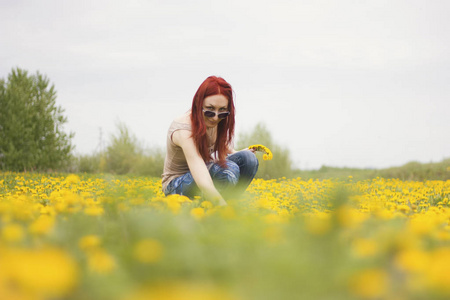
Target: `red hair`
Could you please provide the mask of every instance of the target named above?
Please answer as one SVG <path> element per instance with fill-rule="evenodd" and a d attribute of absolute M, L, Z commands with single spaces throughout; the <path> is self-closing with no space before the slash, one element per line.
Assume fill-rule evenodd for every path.
<path fill-rule="evenodd" d="M 228 110 L 230 113 L 228 117 L 220 121 L 217 127 L 217 138 L 214 147 L 214 152 L 217 152 L 217 156 L 220 164 L 225 164 L 226 157 L 229 152 L 229 146 L 231 146 L 234 134 L 235 118 L 235 109 L 233 99 L 233 91 L 231 85 L 222 78 L 214 76 L 210 76 L 199 87 L 193 99 L 191 111 L 192 136 L 199 153 L 205 162 L 213 160 L 211 153 L 209 151 L 207 133 L 206 134 L 207 128 L 204 121 L 203 110 L 204 99 L 210 96 L 217 95 L 224 95 L 228 100 Z"/>

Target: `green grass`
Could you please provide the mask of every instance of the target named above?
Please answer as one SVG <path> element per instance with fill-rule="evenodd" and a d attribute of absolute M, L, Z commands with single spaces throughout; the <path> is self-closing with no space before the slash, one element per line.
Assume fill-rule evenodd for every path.
<path fill-rule="evenodd" d="M 450 158 L 436 163 L 428 163 L 410 162 L 402 166 L 379 169 L 338 168 L 334 167 L 323 166 L 318 170 L 296 170 L 294 173 L 294 177 L 300 177 L 304 179 L 312 178 L 315 179 L 345 178 L 351 176 L 356 180 L 372 179 L 377 177 L 386 178 L 397 178 L 403 180 L 421 181 L 428 180 L 450 180 Z"/>

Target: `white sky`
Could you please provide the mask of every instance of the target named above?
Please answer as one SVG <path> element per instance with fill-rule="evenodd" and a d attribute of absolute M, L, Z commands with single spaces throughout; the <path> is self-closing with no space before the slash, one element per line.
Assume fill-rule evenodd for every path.
<path fill-rule="evenodd" d="M 116 121 L 122 121 L 148 147 L 164 147 L 167 128 L 173 118 L 189 109 L 195 90 L 208 75 L 224 77 L 235 88 L 237 113 L 237 133 L 250 130 L 259 122 L 265 122 L 277 143 L 289 148 L 297 168 L 310 169 L 322 166 L 372 167 L 379 168 L 400 165 L 410 161 L 435 162 L 450 157 L 450 1 L 380 0 L 328 0 L 288 1 L 234 0 L 226 1 L 178 0 L 142 1 L 132 0 L 116 1 L 46 0 L 42 1 L 0 0 L 0 77 L 5 79 L 15 66 L 34 74 L 38 71 L 48 76 L 58 92 L 57 104 L 65 108 L 68 121 L 65 130 L 75 132 L 76 153 L 92 153 L 98 147 L 101 128 L 105 140 L 115 129 Z"/>

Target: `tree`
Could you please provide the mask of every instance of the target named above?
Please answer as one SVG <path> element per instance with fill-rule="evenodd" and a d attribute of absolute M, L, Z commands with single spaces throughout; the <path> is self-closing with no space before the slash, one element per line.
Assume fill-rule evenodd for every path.
<path fill-rule="evenodd" d="M 119 174 L 135 173 L 134 169 L 138 161 L 142 154 L 142 149 L 135 135 L 131 133 L 127 126 L 123 123 L 118 122 L 116 126 L 118 131 L 116 134 L 112 134 L 110 143 L 106 151 L 106 168 L 108 172 Z"/>
<path fill-rule="evenodd" d="M 111 134 L 106 150 L 89 155 L 85 155 L 77 156 L 74 162 L 73 168 L 78 172 L 95 173 L 106 173 L 123 175 L 130 174 L 141 176 L 145 176 L 160 177 L 163 171 L 164 165 L 165 152 L 161 149 L 157 147 L 143 147 L 143 145 L 124 123 L 117 121 L 115 133 Z"/>
<path fill-rule="evenodd" d="M 264 161 L 259 159 L 260 163 L 256 177 L 268 179 L 273 178 L 289 177 L 293 175 L 292 164 L 292 159 L 291 161 L 289 150 L 278 145 L 274 141 L 270 132 L 263 123 L 258 123 L 251 132 L 243 133 L 239 134 L 236 149 L 243 149 L 254 144 L 261 144 L 269 148 L 273 154 L 273 159 L 269 161 Z"/>
<path fill-rule="evenodd" d="M 8 76 L 7 80 L 0 79 L 0 168 L 3 170 L 18 171 L 59 169 L 69 162 L 73 148 L 71 141 L 74 133 L 66 134 L 63 130 L 63 125 L 67 122 L 67 118 L 63 115 L 64 111 L 61 107 L 56 105 L 56 92 L 54 86 L 49 86 L 49 79 L 39 73 L 29 76 L 27 71 L 16 68 Z"/>

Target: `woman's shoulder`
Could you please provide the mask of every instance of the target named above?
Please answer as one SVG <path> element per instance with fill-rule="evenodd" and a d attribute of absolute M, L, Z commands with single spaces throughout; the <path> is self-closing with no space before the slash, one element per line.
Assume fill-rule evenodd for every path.
<path fill-rule="evenodd" d="M 180 116 L 174 119 L 171 124 L 169 130 L 173 132 L 179 130 L 185 129 L 186 130 L 191 130 L 192 126 L 191 125 L 190 114 L 188 113 L 185 114 Z"/>

